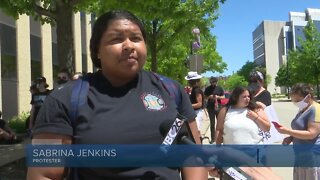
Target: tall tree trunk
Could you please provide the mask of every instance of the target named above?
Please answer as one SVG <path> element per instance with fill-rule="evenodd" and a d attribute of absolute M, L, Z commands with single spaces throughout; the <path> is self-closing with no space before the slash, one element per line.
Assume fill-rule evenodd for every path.
<path fill-rule="evenodd" d="M 73 32 L 72 27 L 73 23 L 73 12 L 72 8 L 69 4 L 65 4 L 61 7 L 57 7 L 57 17 L 56 21 L 57 33 L 57 40 L 58 48 L 57 46 L 58 56 L 57 55 L 60 70 L 64 68 L 68 69 L 69 73 L 74 73 L 74 57 Z"/>
<path fill-rule="evenodd" d="M 152 36 L 150 42 L 151 59 L 151 71 L 156 72 L 157 72 L 157 28 L 158 22 L 157 20 L 153 20 L 152 23 Z"/>

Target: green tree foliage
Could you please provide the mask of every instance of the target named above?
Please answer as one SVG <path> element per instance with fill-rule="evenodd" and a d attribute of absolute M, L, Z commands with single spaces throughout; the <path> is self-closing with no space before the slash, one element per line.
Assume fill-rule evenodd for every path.
<path fill-rule="evenodd" d="M 258 66 L 253 62 L 248 61 L 240 68 L 241 69 L 237 71 L 237 73 L 238 75 L 243 77 L 247 80 L 249 80 L 249 77 L 250 73 Z"/>
<path fill-rule="evenodd" d="M 91 0 L 34 0 L 0 0 L 0 7 L 6 14 L 18 19 L 20 14 L 24 14 L 29 15 L 33 17 L 37 20 L 39 20 L 43 23 L 50 23 L 56 25 L 57 39 L 57 55 L 60 69 L 67 68 L 71 73 L 74 72 L 73 60 L 74 58 L 73 34 L 72 25 L 72 17 L 73 13 L 79 11 L 81 7 L 87 7 L 92 6 L 91 3 L 95 1 Z"/>
<path fill-rule="evenodd" d="M 295 50 L 291 50 L 288 55 L 289 72 L 290 80 L 290 84 L 294 84 L 300 82 L 309 83 L 317 86 L 317 94 L 319 98 L 319 81 L 320 69 L 319 71 L 320 65 L 320 33 L 317 29 L 312 21 L 309 21 L 307 25 L 304 29 L 304 36 L 305 40 L 299 37 L 299 42 L 302 45 Z"/>
<path fill-rule="evenodd" d="M 279 71 L 278 69 L 277 75 L 275 79 L 275 85 L 278 86 L 284 86 L 288 87 L 292 86 L 292 83 L 289 82 L 291 82 L 288 72 L 288 68 L 286 64 L 281 66 L 280 65 Z"/>
<path fill-rule="evenodd" d="M 203 68 L 203 72 L 208 71 L 213 71 L 217 72 L 222 73 L 227 69 L 227 64 L 223 61 L 221 56 L 220 56 L 216 50 L 216 38 L 210 34 L 208 35 L 204 35 L 201 40 L 202 47 L 201 47 L 197 53 L 201 54 L 204 58 Z"/>
<path fill-rule="evenodd" d="M 271 81 L 271 76 L 267 74 L 266 73 L 266 68 L 264 67 L 258 66 L 253 62 L 247 61 L 246 64 L 241 67 L 240 70 L 237 71 L 237 75 L 241 76 L 247 81 L 249 81 L 249 77 L 251 72 L 254 71 L 258 71 L 265 75 L 264 83 L 264 87 L 266 88 L 267 86 Z"/>
<path fill-rule="evenodd" d="M 231 90 L 230 91 L 234 89 L 235 87 L 240 86 L 248 86 L 248 82 L 247 81 L 244 77 L 239 75 L 235 73 L 236 74 L 234 74 L 230 76 L 229 77 L 225 82 L 225 86 L 223 87 L 227 90 Z"/>
<path fill-rule="evenodd" d="M 224 0 L 188 0 L 184 2 L 177 0 L 145 1 L 139 0 L 133 1 L 103 0 L 96 0 L 94 5 L 89 6 L 88 10 L 92 12 L 96 12 L 98 15 L 113 9 L 127 9 L 140 17 L 147 31 L 148 59 L 152 60 L 145 66 L 153 71 L 163 73 L 171 77 L 181 80 L 188 70 L 184 65 L 186 59 L 190 52 L 190 43 L 195 39 L 191 32 L 193 28 L 198 27 L 200 31 L 202 47 L 196 52 L 204 56 L 204 69 L 221 72 L 226 68 L 226 64 L 222 60 L 221 56 L 216 51 L 216 41 L 214 36 L 210 32 L 210 28 L 214 27 L 213 23 L 218 17 L 217 10 L 219 7 L 220 3 L 224 3 Z"/>

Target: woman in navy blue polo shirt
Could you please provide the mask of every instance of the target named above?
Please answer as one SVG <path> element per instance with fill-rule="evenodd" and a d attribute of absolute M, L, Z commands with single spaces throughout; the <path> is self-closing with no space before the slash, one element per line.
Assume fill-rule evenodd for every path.
<path fill-rule="evenodd" d="M 159 129 L 162 124 L 168 122 L 172 124 L 176 118 L 178 112 L 186 118 L 196 142 L 200 144 L 200 138 L 197 132 L 197 126 L 195 120 L 196 115 L 193 110 L 188 96 L 180 85 L 175 82 L 176 89 L 181 95 L 181 101 L 178 107 L 174 99 L 170 97 L 162 82 L 153 73 L 143 70 L 147 56 L 146 39 L 146 33 L 142 24 L 134 15 L 126 11 L 111 11 L 100 16 L 94 24 L 90 45 L 91 56 L 93 64 L 100 70 L 85 77 L 90 85 L 87 95 L 87 103 L 79 108 L 75 126 L 73 126 L 69 114 L 71 110 L 71 105 L 70 101 L 75 81 L 70 82 L 58 88 L 48 96 L 44 105 L 39 113 L 33 133 L 34 137 L 33 142 L 41 140 L 54 139 L 55 143 L 70 144 L 161 144 L 164 138 Z M 163 167 L 159 168 L 149 167 L 139 167 L 135 168 L 81 168 L 77 170 L 75 177 L 79 179 L 88 179 L 92 180 L 101 179 L 181 179 L 180 171 L 176 168 Z M 56 168 L 34 167 L 28 169 L 28 179 L 62 179 L 65 171 L 63 167 Z M 184 167 L 181 172 L 184 179 L 207 179 L 207 170 L 202 167 Z"/>

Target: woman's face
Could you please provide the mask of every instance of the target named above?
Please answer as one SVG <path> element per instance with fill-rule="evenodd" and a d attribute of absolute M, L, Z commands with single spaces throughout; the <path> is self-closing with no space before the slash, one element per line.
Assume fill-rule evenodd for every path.
<path fill-rule="evenodd" d="M 101 39 L 98 52 L 98 57 L 101 61 L 101 66 L 104 76 L 105 74 L 108 78 L 123 79 L 128 79 L 135 77 L 138 72 L 142 69 L 146 60 L 147 52 L 145 42 L 140 29 L 139 26 L 129 20 L 125 19 L 119 19 L 117 20 L 113 20 L 108 26 Z"/>
<path fill-rule="evenodd" d="M 303 100 L 304 98 L 304 97 L 298 94 L 290 94 L 290 97 L 293 103 L 299 102 Z"/>
<path fill-rule="evenodd" d="M 240 94 L 237 105 L 239 107 L 247 107 L 249 105 L 250 99 L 250 95 L 248 90 L 246 90 L 241 94 Z"/>

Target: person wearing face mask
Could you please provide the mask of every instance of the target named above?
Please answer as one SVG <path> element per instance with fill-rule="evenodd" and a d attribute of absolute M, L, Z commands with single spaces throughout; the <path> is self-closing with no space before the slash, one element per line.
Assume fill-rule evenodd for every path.
<path fill-rule="evenodd" d="M 320 111 L 320 105 L 314 100 L 313 95 L 313 90 L 312 86 L 304 83 L 298 83 L 292 87 L 290 95 L 292 102 L 300 109 L 291 123 L 291 129 L 283 126 L 277 126 L 276 128 L 280 133 L 290 135 L 283 140 L 283 144 L 288 144 L 293 143 L 294 145 L 311 144 L 320 145 L 320 119 L 318 115 Z M 294 167 L 293 175 L 294 179 L 320 179 L 320 167 Z M 311 158 L 308 160 L 304 157 L 305 162 L 306 161 L 314 160 Z"/>
<path fill-rule="evenodd" d="M 70 78 L 69 77 L 69 72 L 65 69 L 62 70 L 58 73 L 57 80 L 56 82 L 58 86 L 60 86 L 68 82 Z"/>
<path fill-rule="evenodd" d="M 43 77 L 39 77 L 33 82 L 35 82 L 35 86 L 37 90 L 32 95 L 31 101 L 30 103 L 32 106 L 30 113 L 29 127 L 27 128 L 30 130 L 32 129 L 35 123 L 36 118 L 40 109 L 44 102 L 46 98 L 52 90 L 46 89 L 50 86 L 46 83 L 46 78 L 42 76 Z"/>
<path fill-rule="evenodd" d="M 250 92 L 253 96 L 253 100 L 255 101 L 264 108 L 267 106 L 271 105 L 271 96 L 270 92 L 265 89 L 264 86 L 264 76 L 261 72 L 257 71 L 254 71 L 250 73 L 249 80 L 249 86 L 248 88 Z"/>

